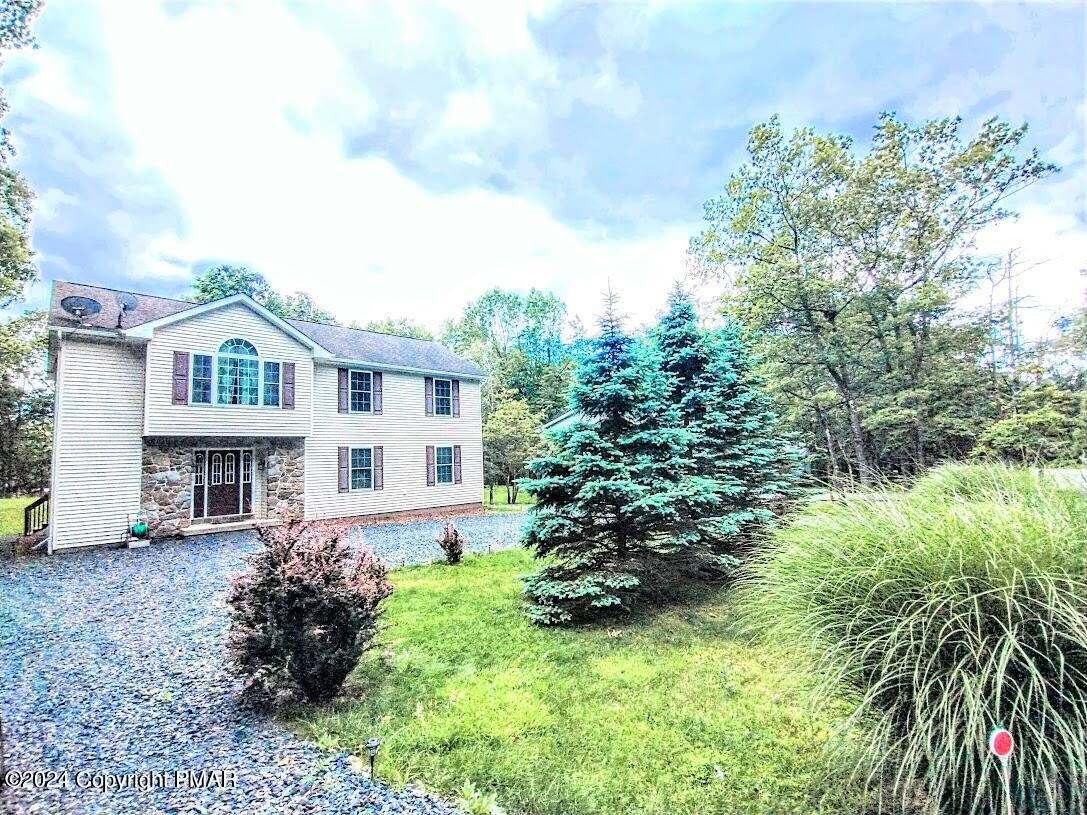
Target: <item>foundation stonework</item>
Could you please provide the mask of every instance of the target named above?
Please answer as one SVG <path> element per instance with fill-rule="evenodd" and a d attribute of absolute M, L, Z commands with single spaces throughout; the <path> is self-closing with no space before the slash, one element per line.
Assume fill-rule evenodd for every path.
<path fill-rule="evenodd" d="M 164 440 L 144 440 L 142 467 L 141 507 L 147 516 L 149 534 L 153 537 L 170 536 L 191 525 L 193 448 L 191 442 L 184 446 L 169 443 Z"/>
<path fill-rule="evenodd" d="M 266 518 L 280 518 L 285 514 L 289 517 L 300 519 L 304 517 L 304 440 L 279 440 L 267 450 L 266 457 L 264 509 Z"/>
<path fill-rule="evenodd" d="M 171 536 L 192 525 L 194 449 L 211 448 L 252 448 L 257 471 L 254 475 L 253 513 L 259 518 L 304 517 L 304 439 L 288 439 L 218 438 L 145 438 L 142 459 L 141 506 L 147 517 L 151 537 Z"/>

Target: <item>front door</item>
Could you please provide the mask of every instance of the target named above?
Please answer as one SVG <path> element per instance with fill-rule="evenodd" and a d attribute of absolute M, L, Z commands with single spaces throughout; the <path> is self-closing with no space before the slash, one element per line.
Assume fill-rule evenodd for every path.
<path fill-rule="evenodd" d="M 239 466 L 240 450 L 208 450 L 209 471 L 207 496 L 208 516 L 236 515 L 241 513 Z"/>
<path fill-rule="evenodd" d="M 194 483 L 194 517 L 213 517 L 246 514 L 252 511 L 253 458 L 251 451 L 235 449 L 212 449 L 197 452 L 194 459 L 196 472 Z"/>

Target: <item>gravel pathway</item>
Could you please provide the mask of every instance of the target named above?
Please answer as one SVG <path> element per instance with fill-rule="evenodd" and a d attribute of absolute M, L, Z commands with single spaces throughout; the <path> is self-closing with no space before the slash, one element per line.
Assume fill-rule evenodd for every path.
<path fill-rule="evenodd" d="M 348 766 L 347 757 L 325 754 L 272 721 L 237 706 L 234 696 L 238 683 L 226 670 L 222 653 L 227 621 L 223 594 L 228 576 L 243 568 L 242 556 L 257 546 L 254 533 L 236 533 L 159 543 L 143 550 L 98 550 L 0 561 L 0 667 L 5 766 L 6 771 L 69 771 L 50 788 L 5 785 L 2 794 L 7 811 L 15 813 L 284 813 L 408 813 L 448 815 L 448 806 L 430 797 L 373 784 Z M 438 557 L 433 539 L 440 525 L 433 521 L 363 527 L 365 540 L 395 565 Z M 456 519 L 476 552 L 516 546 L 523 515 L 492 515 Z M 91 784 L 125 783 L 124 774 L 158 770 L 157 786 L 150 789 L 95 790 Z M 198 774 L 205 770 L 232 770 L 237 780 L 232 790 L 223 782 L 200 788 Z"/>

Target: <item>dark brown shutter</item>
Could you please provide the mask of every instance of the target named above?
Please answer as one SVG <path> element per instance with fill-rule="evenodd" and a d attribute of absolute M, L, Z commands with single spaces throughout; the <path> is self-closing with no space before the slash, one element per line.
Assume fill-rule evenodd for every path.
<path fill-rule="evenodd" d="M 429 444 L 426 448 L 427 486 L 434 486 L 436 481 L 435 458 L 435 447 Z"/>
<path fill-rule="evenodd" d="M 454 378 L 451 382 L 452 408 L 452 417 L 460 417 L 460 381 Z"/>
<path fill-rule="evenodd" d="M 350 458 L 349 447 L 342 446 L 338 448 L 338 492 L 342 493 L 350 491 L 350 479 L 349 462 Z"/>
<path fill-rule="evenodd" d="M 187 404 L 189 392 L 189 361 L 190 357 L 189 352 L 173 351 L 173 377 L 172 404 Z"/>
<path fill-rule="evenodd" d="M 382 414 L 383 410 L 383 380 L 381 371 L 372 373 L 372 408 L 374 414 Z"/>
<path fill-rule="evenodd" d="M 461 446 L 457 445 L 453 447 L 453 459 L 454 483 L 458 484 L 462 482 L 462 469 L 461 465 L 462 461 Z"/>
<path fill-rule="evenodd" d="M 431 377 L 424 377 L 425 403 L 425 415 L 429 416 L 434 415 L 434 379 Z"/>
<path fill-rule="evenodd" d="M 295 407 L 295 363 L 291 362 L 284 362 L 282 365 L 282 409 L 293 410 Z"/>
<path fill-rule="evenodd" d="M 373 446 L 373 459 L 372 463 L 373 469 L 373 490 L 383 490 L 383 446 Z"/>
<path fill-rule="evenodd" d="M 349 404 L 348 379 L 348 369 L 344 368 L 338 368 L 338 413 L 347 413 Z"/>

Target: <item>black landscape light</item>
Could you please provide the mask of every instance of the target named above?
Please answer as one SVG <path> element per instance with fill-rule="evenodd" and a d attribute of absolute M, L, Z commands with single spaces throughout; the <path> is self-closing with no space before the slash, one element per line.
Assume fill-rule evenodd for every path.
<path fill-rule="evenodd" d="M 374 767 L 376 758 L 381 744 L 381 740 L 377 738 L 372 738 L 367 741 L 366 745 L 369 757 L 370 767 L 370 775 L 371 781 L 375 779 Z"/>

